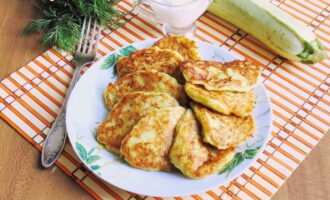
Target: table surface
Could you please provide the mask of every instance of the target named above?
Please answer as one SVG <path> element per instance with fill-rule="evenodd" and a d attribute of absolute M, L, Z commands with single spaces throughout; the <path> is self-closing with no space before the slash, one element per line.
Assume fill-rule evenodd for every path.
<path fill-rule="evenodd" d="M 8 125 L 4 121 L 0 120 L 0 189 L 0 199 L 8 198 L 13 199 L 90 199 L 92 197 L 59 169 L 57 167 L 47 170 L 41 169 L 39 161 L 40 153 L 13 129 Z M 0 7 L 1 18 L 0 19 L 0 80 L 6 77 L 20 66 L 26 63 L 43 52 L 38 42 L 39 36 L 35 35 L 30 37 L 21 37 L 20 32 L 23 28 L 33 16 L 32 9 L 33 0 L 28 1 L 18 0 L 2 0 L 4 6 Z M 330 199 L 330 134 L 327 134 L 320 143 L 281 188 L 272 200 L 316 200 L 323 200 Z"/>

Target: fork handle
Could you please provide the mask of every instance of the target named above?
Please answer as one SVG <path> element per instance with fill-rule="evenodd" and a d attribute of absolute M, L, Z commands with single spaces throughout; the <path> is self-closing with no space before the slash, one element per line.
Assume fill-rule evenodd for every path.
<path fill-rule="evenodd" d="M 53 123 L 51 128 L 44 142 L 41 157 L 41 163 L 43 167 L 47 168 L 53 165 L 60 155 L 65 145 L 66 137 L 67 137 L 66 128 L 66 110 L 67 100 L 68 100 L 72 90 L 74 87 L 80 76 L 80 71 L 81 73 L 82 66 L 76 66 L 69 88 L 68 88 L 66 96 L 57 117 Z"/>

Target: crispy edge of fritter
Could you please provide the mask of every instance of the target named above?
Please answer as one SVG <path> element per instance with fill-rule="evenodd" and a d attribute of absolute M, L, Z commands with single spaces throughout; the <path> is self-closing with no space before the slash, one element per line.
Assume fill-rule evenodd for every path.
<path fill-rule="evenodd" d="M 154 110 L 149 113 L 136 124 L 130 132 L 130 133 L 126 135 L 122 141 L 121 148 L 121 153 L 126 161 L 132 166 L 138 168 L 150 171 L 158 171 L 160 170 L 169 171 L 173 168 L 168 156 L 173 140 L 175 131 L 175 127 L 178 121 L 181 117 L 185 111 L 185 108 L 178 106 L 179 107 L 166 108 Z M 161 162 L 154 163 L 154 159 L 149 159 L 148 155 L 149 156 L 153 153 L 150 147 L 150 143 L 146 143 L 148 142 L 134 144 L 134 149 L 136 149 L 138 153 L 144 154 L 140 156 L 135 152 L 134 156 L 131 154 L 130 141 L 133 138 L 141 137 L 145 132 L 143 131 L 149 131 L 158 125 L 155 130 L 159 133 L 161 132 L 161 134 L 170 137 L 169 141 L 162 141 L 162 145 L 166 145 L 165 150 L 166 150 L 160 157 Z M 176 117 L 173 119 L 166 119 L 166 117 L 172 117 Z M 165 135 L 164 131 L 168 132 L 169 135 Z M 171 115 L 171 112 L 175 112 L 174 115 Z"/>
<path fill-rule="evenodd" d="M 188 109 L 186 111 L 179 121 L 176 127 L 176 132 L 173 144 L 170 151 L 169 155 L 171 163 L 177 168 L 186 176 L 190 178 L 197 179 L 204 178 L 215 173 L 219 172 L 227 163 L 231 161 L 236 152 L 236 148 L 230 148 L 223 150 L 219 150 L 215 148 L 210 146 L 202 141 L 202 137 L 200 135 L 201 130 L 199 126 L 198 122 L 192 110 Z"/>
<path fill-rule="evenodd" d="M 203 141 L 219 149 L 226 149 L 232 147 L 236 147 L 244 143 L 254 135 L 255 131 L 255 123 L 254 119 L 251 115 L 244 117 L 240 117 L 233 115 L 223 115 L 214 111 L 210 110 L 207 108 L 199 104 L 190 102 L 190 106 L 193 110 L 197 119 L 200 123 L 202 128 Z M 247 125 L 249 129 L 247 130 L 245 126 L 245 133 L 239 136 L 244 136 L 239 141 L 226 141 L 222 136 L 220 139 L 219 135 L 215 135 L 215 133 L 218 134 L 219 130 L 214 128 L 210 122 L 211 117 L 222 118 L 233 118 L 229 120 L 240 120 L 240 122 L 247 121 L 246 125 Z M 228 140 L 228 133 L 225 133 L 227 137 L 225 138 Z M 241 127 L 230 127 L 233 128 L 243 128 Z"/>
<path fill-rule="evenodd" d="M 186 92 L 189 97 L 193 100 L 213 110 L 221 113 L 227 115 L 232 114 L 243 117 L 249 115 L 253 112 L 255 105 L 256 100 L 256 96 L 253 91 L 243 92 L 217 91 L 210 91 L 206 90 L 203 86 L 193 84 L 187 81 L 184 86 Z M 236 107 L 232 102 L 237 102 Z"/>
<path fill-rule="evenodd" d="M 116 148 L 111 145 L 108 144 L 109 141 L 108 136 L 106 129 L 106 125 L 108 122 L 108 120 L 106 120 L 99 124 L 99 126 L 97 128 L 97 133 L 95 137 L 98 142 L 103 145 L 105 149 L 117 155 L 120 155 L 120 151 Z"/>
<path fill-rule="evenodd" d="M 198 47 L 195 41 L 183 35 L 171 35 L 173 36 L 168 36 L 160 39 L 154 43 L 154 46 L 158 46 L 159 48 L 166 49 L 171 49 L 176 51 L 180 53 L 184 59 L 185 60 L 196 60 L 194 61 L 202 60 L 201 55 L 200 57 Z M 179 46 L 179 50 L 178 48 L 174 48 L 173 45 Z M 188 51 L 182 52 L 181 49 L 187 50 L 188 48 Z"/>
<path fill-rule="evenodd" d="M 119 96 L 119 98 L 115 97 L 121 93 L 122 89 L 126 89 L 125 93 L 129 93 L 137 91 L 150 92 L 163 92 L 168 94 L 177 99 L 182 106 L 186 106 L 188 98 L 186 94 L 182 85 L 178 83 L 176 79 L 169 75 L 165 73 L 159 72 L 155 70 L 141 70 L 134 72 L 123 77 L 122 77 L 114 83 L 109 83 L 105 90 L 104 95 L 104 100 L 106 105 L 109 110 L 111 110 L 113 106 L 117 103 L 124 94 Z M 137 76 L 143 77 L 143 79 L 149 82 L 145 84 L 150 84 L 150 81 L 160 82 L 164 82 L 168 86 L 172 88 L 169 93 L 163 91 L 151 90 L 144 90 L 144 87 L 140 88 L 136 88 L 133 90 L 133 86 Z M 128 87 L 122 88 L 125 81 L 127 85 L 131 86 L 131 89 L 127 90 Z M 130 82 L 130 84 L 127 84 L 126 80 Z"/>

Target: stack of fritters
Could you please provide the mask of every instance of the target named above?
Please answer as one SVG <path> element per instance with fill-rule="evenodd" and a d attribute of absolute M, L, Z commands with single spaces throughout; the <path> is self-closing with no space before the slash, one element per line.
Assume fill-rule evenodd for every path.
<path fill-rule="evenodd" d="M 183 81 L 183 77 L 179 67 L 182 61 L 190 59 L 190 57 L 199 58 L 198 49 L 194 41 L 182 36 L 175 36 L 161 39 L 152 47 L 147 48 L 135 51 L 130 55 L 125 57 L 121 57 L 116 64 L 116 68 L 120 79 L 114 83 L 110 83 L 106 89 L 104 94 L 105 104 L 110 111 L 108 119 L 99 125 L 96 138 L 101 143 L 110 151 L 123 156 L 127 162 L 136 167 L 148 170 L 169 170 L 171 166 L 168 156 L 172 142 L 176 124 L 185 110 L 183 106 L 187 105 L 188 98 L 185 93 L 183 87 L 177 80 Z"/>
<path fill-rule="evenodd" d="M 198 120 L 201 124 L 202 128 L 203 141 L 212 145 L 219 149 L 224 149 L 238 146 L 248 140 L 253 134 L 255 130 L 255 125 L 254 120 L 251 114 L 254 108 L 256 101 L 256 95 L 251 91 L 257 84 L 261 71 L 260 67 L 248 61 L 236 61 L 222 64 L 217 62 L 207 61 L 187 61 L 182 63 L 180 68 L 186 80 L 185 86 L 185 91 L 190 98 L 197 103 L 192 103 L 191 106 Z"/>
<path fill-rule="evenodd" d="M 253 134 L 255 128 L 252 113 L 257 96 L 250 90 L 256 85 L 261 69 L 249 62 L 237 61 L 223 64 L 209 61 L 201 61 L 196 43 L 183 36 L 171 36 L 160 39 L 152 47 L 136 51 L 130 55 L 119 59 L 116 66 L 120 79 L 114 83 L 110 83 L 106 89 L 104 95 L 106 106 L 110 111 L 108 119 L 98 126 L 97 140 L 106 146 L 108 150 L 122 156 L 131 165 L 137 168 L 153 171 L 158 170 L 170 171 L 175 165 L 185 176 L 192 178 L 202 178 L 218 172 L 234 157 L 236 151 L 235 147 L 247 141 Z M 192 101 L 188 105 L 193 109 L 185 109 L 188 103 L 186 92 Z M 185 83 L 184 87 L 179 83 Z"/>
<path fill-rule="evenodd" d="M 177 125 L 176 134 L 173 145 L 170 152 L 170 160 L 182 173 L 191 178 L 202 178 L 220 171 L 233 157 L 236 151 L 236 147 L 245 142 L 252 137 L 255 130 L 255 125 L 254 120 L 251 114 L 255 106 L 256 96 L 251 90 L 257 83 L 261 72 L 259 67 L 247 61 L 236 61 L 224 64 L 208 61 L 194 61 L 190 60 L 182 63 L 180 69 L 186 81 L 184 87 L 187 94 L 192 100 L 189 105 L 193 111 L 187 110 Z"/>

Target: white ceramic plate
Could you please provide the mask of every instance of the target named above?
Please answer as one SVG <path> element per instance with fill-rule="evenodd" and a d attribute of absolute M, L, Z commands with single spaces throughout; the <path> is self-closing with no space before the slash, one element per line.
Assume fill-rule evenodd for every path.
<path fill-rule="evenodd" d="M 125 190 L 144 195 L 161 197 L 182 196 L 199 193 L 208 190 L 226 183 L 239 175 L 254 162 L 259 153 L 264 149 L 270 134 L 271 122 L 271 105 L 265 89 L 262 85 L 258 85 L 254 90 L 257 95 L 257 100 L 256 107 L 253 114 L 256 120 L 256 132 L 254 137 L 250 139 L 247 143 L 240 146 L 238 151 L 249 153 L 250 157 L 249 159 L 242 159 L 241 163 L 228 173 L 219 175 L 217 174 L 201 180 L 193 180 L 186 177 L 177 172 L 151 172 L 133 168 L 115 155 L 105 150 L 95 139 L 95 130 L 99 123 L 106 119 L 108 112 L 104 104 L 103 97 L 103 93 L 108 83 L 116 80 L 113 64 L 118 56 L 128 54 L 135 49 L 141 49 L 151 46 L 155 40 L 147 40 L 147 41 L 136 43 L 125 47 L 104 57 L 90 67 L 90 69 L 84 74 L 75 87 L 68 102 L 66 121 L 67 129 L 69 138 L 77 155 L 89 169 L 102 179 L 111 184 Z M 214 46 L 206 43 L 199 42 L 198 45 L 201 56 L 206 60 L 211 60 L 225 62 L 235 60 L 236 58 L 219 47 Z M 250 155 L 251 151 L 255 153 L 254 157 Z"/>

